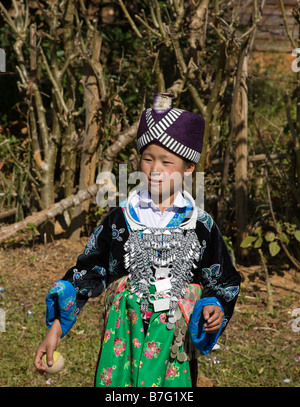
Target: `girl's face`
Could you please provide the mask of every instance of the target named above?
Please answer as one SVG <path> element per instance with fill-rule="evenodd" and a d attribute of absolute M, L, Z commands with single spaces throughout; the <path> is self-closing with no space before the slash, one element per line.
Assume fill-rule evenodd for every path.
<path fill-rule="evenodd" d="M 186 173 L 192 173 L 195 167 L 194 163 L 187 163 L 182 159 L 161 146 L 153 143 L 148 145 L 144 150 L 141 157 L 141 171 L 146 175 L 148 184 L 148 189 L 152 197 L 158 197 L 164 201 L 168 198 L 174 198 L 174 194 L 181 190 L 185 172 Z"/>

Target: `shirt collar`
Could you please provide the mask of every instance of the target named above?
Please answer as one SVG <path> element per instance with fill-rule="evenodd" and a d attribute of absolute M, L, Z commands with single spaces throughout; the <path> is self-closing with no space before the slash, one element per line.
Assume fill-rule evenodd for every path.
<path fill-rule="evenodd" d="M 132 202 L 133 206 L 135 207 L 139 206 L 144 207 L 151 207 L 156 210 L 160 210 L 157 206 L 152 200 L 151 198 L 148 190 L 142 190 L 135 196 L 139 198 L 134 202 Z M 172 206 L 166 209 L 167 210 L 172 210 L 176 208 L 183 208 L 187 206 L 187 203 L 185 199 L 180 191 L 178 191 L 173 204 Z"/>

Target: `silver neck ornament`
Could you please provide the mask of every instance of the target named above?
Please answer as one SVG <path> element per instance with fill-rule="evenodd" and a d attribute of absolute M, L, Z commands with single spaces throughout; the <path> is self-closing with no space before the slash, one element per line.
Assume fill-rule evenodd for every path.
<path fill-rule="evenodd" d="M 129 196 L 125 211 L 125 215 L 131 229 L 130 235 L 124 246 L 126 254 L 124 256 L 125 268 L 129 271 L 130 291 L 137 295 L 137 300 L 140 304 L 141 315 L 146 320 L 146 315 L 149 305 L 152 304 L 154 312 L 158 312 L 167 311 L 168 321 L 173 321 L 179 298 L 187 298 L 186 284 L 192 282 L 194 273 L 193 269 L 201 257 L 205 247 L 200 244 L 195 231 L 197 216 L 197 209 L 194 201 L 190 194 L 184 192 L 185 197 L 192 203 L 193 207 L 191 214 L 188 218 L 178 226 L 172 227 L 156 228 L 148 227 L 137 221 L 131 215 L 129 209 L 130 202 L 133 197 L 139 191 L 135 191 Z M 171 328 L 173 323 L 167 325 Z"/>

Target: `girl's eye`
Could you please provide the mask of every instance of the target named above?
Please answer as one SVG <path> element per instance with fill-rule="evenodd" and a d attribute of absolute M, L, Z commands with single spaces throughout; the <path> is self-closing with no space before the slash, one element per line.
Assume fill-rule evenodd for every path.
<path fill-rule="evenodd" d="M 171 162 L 167 161 L 163 161 L 163 164 L 166 164 L 164 165 L 169 164 L 173 164 Z"/>

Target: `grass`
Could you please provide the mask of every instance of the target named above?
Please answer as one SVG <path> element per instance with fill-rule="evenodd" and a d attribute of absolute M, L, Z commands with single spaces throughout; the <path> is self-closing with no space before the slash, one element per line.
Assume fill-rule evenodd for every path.
<path fill-rule="evenodd" d="M 98 310 L 97 303 L 92 301 L 87 305 L 73 330 L 62 340 L 59 349 L 65 359 L 65 367 L 61 373 L 47 377 L 40 376 L 35 369 L 33 365 L 33 361 L 36 348 L 43 339 L 47 329 L 45 326 L 45 313 L 44 304 L 35 304 L 29 310 L 34 313 L 30 316 L 27 316 L 27 310 L 19 307 L 12 298 L 1 306 L 7 309 L 6 320 L 6 332 L 0 333 L 0 338 L 1 342 L 0 349 L 1 355 L 0 386 L 19 387 L 37 387 L 48 386 L 48 379 L 51 377 L 51 386 L 64 387 L 88 387 L 93 386 L 93 377 L 99 349 L 99 329 L 97 329 L 98 315 Z"/>
<path fill-rule="evenodd" d="M 295 335 L 291 330 L 285 318 L 285 313 L 278 317 L 271 317 L 263 313 L 258 315 L 253 314 L 250 310 L 240 315 L 235 315 L 234 320 L 231 321 L 231 325 L 235 324 L 235 329 L 228 328 L 228 332 L 219 341 L 220 349 L 199 360 L 200 370 L 210 378 L 216 386 L 235 387 L 245 386 L 258 387 L 298 387 L 300 384 L 300 363 L 296 361 L 297 357 L 300 353 L 300 347 Z"/>
<path fill-rule="evenodd" d="M 45 325 L 45 309 L 44 300 L 51 284 L 62 276 L 66 269 L 72 265 L 82 246 L 72 246 L 67 242 L 58 242 L 47 248 L 47 254 L 42 245 L 33 248 L 25 247 L 0 251 L 0 262 L 2 266 L 0 285 L 6 290 L 0 294 L 0 307 L 6 311 L 6 332 L 0 332 L 0 387 L 92 387 L 100 343 L 99 310 L 100 299 L 91 299 L 82 311 L 74 328 L 61 342 L 59 349 L 65 359 L 65 367 L 59 374 L 46 378 L 38 374 L 33 365 L 33 361 L 36 348 L 43 339 L 47 329 Z M 300 353 L 299 334 L 291 329 L 291 311 L 299 306 L 299 296 L 288 292 L 276 299 L 273 315 L 269 314 L 265 311 L 265 290 L 258 291 L 244 283 L 237 305 L 235 313 L 219 343 L 221 348 L 199 358 L 199 372 L 210 379 L 215 387 L 300 387 Z"/>

